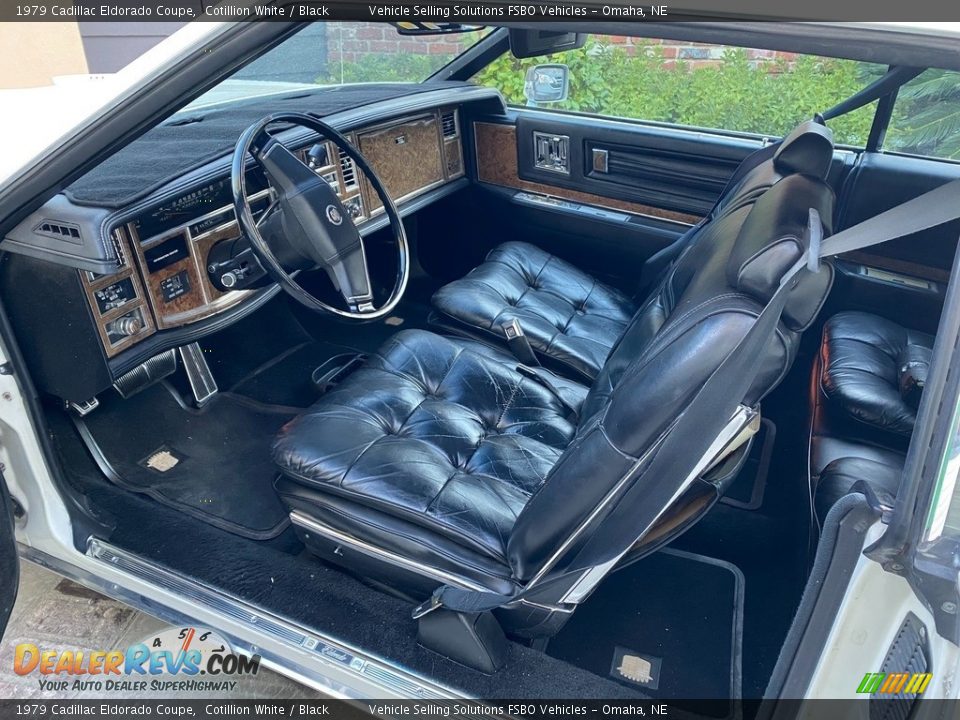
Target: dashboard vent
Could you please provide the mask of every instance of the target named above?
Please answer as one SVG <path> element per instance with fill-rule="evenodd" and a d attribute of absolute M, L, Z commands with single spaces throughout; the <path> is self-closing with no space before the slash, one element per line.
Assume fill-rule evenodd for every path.
<path fill-rule="evenodd" d="M 112 244 L 116 257 L 118 267 L 125 267 L 127 263 L 124 239 L 124 237 L 121 229 L 117 228 L 111 232 L 110 236 Z"/>
<path fill-rule="evenodd" d="M 458 134 L 457 129 L 456 115 L 455 111 L 449 111 L 441 115 L 442 132 L 445 139 L 449 139 L 456 138 Z"/>
<path fill-rule="evenodd" d="M 34 232 L 43 235 L 72 242 L 79 242 L 81 238 L 79 226 L 67 223 L 51 221 L 45 220 L 34 228 Z"/>
<path fill-rule="evenodd" d="M 345 189 L 349 189 L 357 186 L 357 178 L 355 165 L 353 160 L 347 155 L 343 149 L 339 149 L 339 161 Z"/>

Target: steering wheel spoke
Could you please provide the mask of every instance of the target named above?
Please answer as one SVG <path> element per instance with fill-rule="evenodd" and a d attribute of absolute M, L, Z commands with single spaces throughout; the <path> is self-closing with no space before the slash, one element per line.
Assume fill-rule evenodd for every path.
<path fill-rule="evenodd" d="M 365 160 L 338 131 L 307 115 L 285 113 L 269 116 L 249 128 L 238 141 L 233 160 L 232 181 L 235 208 L 239 224 L 258 259 L 274 280 L 296 299 L 310 308 L 343 317 L 367 320 L 384 316 L 394 308 L 405 290 L 409 274 L 409 264 L 406 236 L 396 208 L 376 174 Z M 382 307 L 376 308 L 364 244 L 361 235 L 335 189 L 267 130 L 268 126 L 277 123 L 297 124 L 313 130 L 342 149 L 351 157 L 377 193 L 389 218 L 396 242 L 398 255 L 397 279 L 393 291 Z M 249 153 L 262 168 L 277 196 L 258 221 L 254 220 L 245 191 L 245 162 Z M 304 289 L 294 278 L 296 271 L 308 267 L 323 268 L 342 298 L 347 310 L 327 304 Z"/>

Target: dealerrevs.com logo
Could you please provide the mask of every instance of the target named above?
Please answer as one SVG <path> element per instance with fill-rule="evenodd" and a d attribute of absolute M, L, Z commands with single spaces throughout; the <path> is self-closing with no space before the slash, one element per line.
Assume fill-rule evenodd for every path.
<path fill-rule="evenodd" d="M 214 631 L 201 628 L 187 627 L 169 629 L 122 649 L 82 651 L 42 648 L 32 643 L 22 643 L 15 648 L 13 672 L 22 676 L 37 674 L 40 689 L 51 694 L 76 691 L 107 692 L 154 691 L 158 692 L 199 691 L 221 692 L 235 690 L 237 683 L 236 677 L 254 675 L 259 671 L 260 655 L 248 656 L 235 653 L 227 641 Z"/>

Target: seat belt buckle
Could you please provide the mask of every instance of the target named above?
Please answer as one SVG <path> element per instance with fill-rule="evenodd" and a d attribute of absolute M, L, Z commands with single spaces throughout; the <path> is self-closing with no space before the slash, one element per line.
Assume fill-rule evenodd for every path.
<path fill-rule="evenodd" d="M 536 367 L 540 366 L 540 362 L 537 358 L 531 345 L 524 332 L 519 320 L 514 318 L 503 323 L 501 327 L 503 331 L 509 348 L 513 355 L 524 364 L 529 366 Z"/>
<path fill-rule="evenodd" d="M 503 324 L 502 328 L 508 342 L 520 338 L 525 337 L 525 334 L 518 320 L 513 319 Z"/>
<path fill-rule="evenodd" d="M 814 208 L 809 208 L 807 233 L 808 237 L 807 262 L 807 269 L 812 273 L 818 273 L 821 268 L 821 246 L 823 238 L 823 226 L 821 218 L 818 211 Z"/>
<path fill-rule="evenodd" d="M 412 619 L 417 620 L 442 607 L 442 602 L 436 593 L 412 610 Z"/>

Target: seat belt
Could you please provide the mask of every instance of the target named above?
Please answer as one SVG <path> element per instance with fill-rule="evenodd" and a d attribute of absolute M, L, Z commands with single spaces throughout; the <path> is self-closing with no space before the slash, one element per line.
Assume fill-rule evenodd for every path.
<path fill-rule="evenodd" d="M 811 241 L 807 253 L 783 277 L 777 290 L 757 317 L 750 329 L 702 386 L 688 406 L 659 442 L 642 467 L 634 467 L 631 472 L 650 479 L 647 483 L 634 482 L 616 499 L 612 509 L 583 544 L 561 575 L 570 576 L 607 563 L 611 566 L 642 538 L 677 494 L 677 478 L 686 477 L 732 416 L 757 377 L 760 367 L 755 361 L 773 337 L 790 294 L 804 272 L 818 272 L 823 258 L 873 246 L 960 219 L 960 180 L 955 180 L 820 241 L 817 234 L 822 231 L 816 211 L 811 210 Z M 443 585 L 412 613 L 415 619 L 441 607 L 457 612 L 480 613 L 520 600 L 534 588 L 529 585 L 511 596 Z M 614 524 L 608 522 L 622 508 L 629 508 L 632 521 Z"/>

